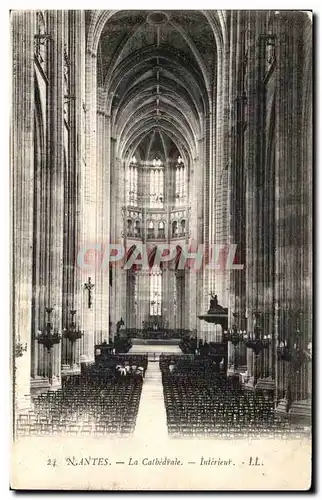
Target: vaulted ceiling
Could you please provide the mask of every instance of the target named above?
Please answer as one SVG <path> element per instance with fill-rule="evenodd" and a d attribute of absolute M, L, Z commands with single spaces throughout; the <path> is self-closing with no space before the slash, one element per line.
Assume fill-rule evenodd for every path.
<path fill-rule="evenodd" d="M 106 111 L 112 115 L 112 134 L 116 138 L 119 156 L 125 158 L 137 154 L 143 159 L 148 157 L 154 150 L 165 156 L 180 154 L 187 158 L 196 154 L 198 140 L 202 138 L 203 134 L 205 115 L 208 113 L 216 77 L 217 55 L 214 33 L 204 14 L 200 11 L 117 11 L 109 18 L 102 29 L 97 52 L 97 84 L 106 94 Z"/>

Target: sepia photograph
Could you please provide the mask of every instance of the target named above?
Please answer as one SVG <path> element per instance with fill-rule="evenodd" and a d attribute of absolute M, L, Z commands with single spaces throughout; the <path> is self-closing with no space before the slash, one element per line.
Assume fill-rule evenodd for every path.
<path fill-rule="evenodd" d="M 11 449 L 10 488 L 14 490 L 215 491 L 253 490 L 309 491 L 312 477 L 313 235 L 313 11 L 287 10 L 159 10 L 10 10 L 10 271 Z"/>

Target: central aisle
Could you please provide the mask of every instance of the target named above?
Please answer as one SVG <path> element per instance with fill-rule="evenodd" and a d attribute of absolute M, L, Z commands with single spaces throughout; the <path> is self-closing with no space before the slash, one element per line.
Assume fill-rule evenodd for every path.
<path fill-rule="evenodd" d="M 151 345 L 141 345 L 137 344 L 132 346 L 129 353 L 148 354 L 149 359 L 148 366 L 144 379 L 134 436 L 138 438 L 151 439 L 155 439 L 155 435 L 165 440 L 168 436 L 166 420 L 166 411 L 164 403 L 162 380 L 162 375 L 159 366 L 159 357 L 161 353 L 168 354 L 183 354 L 178 345 L 173 344 Z M 151 361 L 151 357 L 157 359 L 157 361 Z"/>
<path fill-rule="evenodd" d="M 143 385 L 139 408 L 135 430 L 135 436 L 147 439 L 158 437 L 167 438 L 166 412 L 164 403 L 162 381 L 162 377 L 158 362 L 149 362 Z"/>

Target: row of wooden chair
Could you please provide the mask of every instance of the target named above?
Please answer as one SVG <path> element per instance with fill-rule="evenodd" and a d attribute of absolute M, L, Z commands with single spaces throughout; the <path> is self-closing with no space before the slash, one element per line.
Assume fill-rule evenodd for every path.
<path fill-rule="evenodd" d="M 289 434 L 290 428 L 288 422 L 279 420 L 275 415 L 273 402 L 265 398 L 262 394 L 251 391 L 245 391 L 238 381 L 211 372 L 207 367 L 204 361 L 200 361 L 200 365 L 194 360 L 191 364 L 191 372 L 188 362 L 181 365 L 182 369 L 175 372 L 163 371 L 162 379 L 169 434 L 173 436 L 207 436 L 211 435 L 219 437 L 236 436 L 245 436 L 254 437 L 278 435 L 282 437 Z"/>
<path fill-rule="evenodd" d="M 60 434 L 83 435 L 99 435 L 110 434 L 127 435 L 134 431 L 138 411 L 142 387 L 142 381 L 133 379 L 119 380 L 94 379 L 84 376 L 76 377 L 63 384 L 62 389 L 41 394 L 33 399 L 33 409 L 27 413 L 18 415 L 16 430 L 19 435 L 55 435 Z"/>

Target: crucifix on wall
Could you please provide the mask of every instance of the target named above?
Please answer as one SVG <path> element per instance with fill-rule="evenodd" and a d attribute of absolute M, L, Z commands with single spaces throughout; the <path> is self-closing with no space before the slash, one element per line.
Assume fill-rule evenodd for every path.
<path fill-rule="evenodd" d="M 91 282 L 91 277 L 89 277 L 88 280 L 88 282 L 84 284 L 85 289 L 88 291 L 88 308 L 91 309 L 92 303 L 92 289 L 93 289 L 95 285 Z"/>

